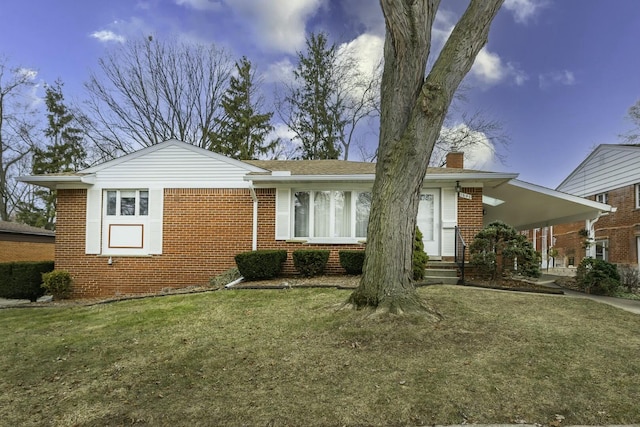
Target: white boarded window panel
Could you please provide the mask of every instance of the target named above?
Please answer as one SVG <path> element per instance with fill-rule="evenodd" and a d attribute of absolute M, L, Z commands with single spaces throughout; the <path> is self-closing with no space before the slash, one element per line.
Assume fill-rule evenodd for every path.
<path fill-rule="evenodd" d="M 109 248 L 136 248 L 138 249 L 143 248 L 144 228 L 143 224 L 109 224 Z"/>

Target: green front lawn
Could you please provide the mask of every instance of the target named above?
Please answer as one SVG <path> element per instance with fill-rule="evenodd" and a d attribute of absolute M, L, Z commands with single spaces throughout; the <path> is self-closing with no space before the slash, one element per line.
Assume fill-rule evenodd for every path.
<path fill-rule="evenodd" d="M 264 425 L 404 425 L 470 423 L 548 423 L 563 415 L 563 424 L 623 424 L 640 422 L 640 316 L 587 300 L 553 296 L 498 292 L 457 287 L 437 286 L 418 290 L 445 318 L 436 324 L 420 317 L 366 317 L 366 313 L 340 309 L 350 292 L 327 289 L 228 291 L 145 299 L 88 307 L 56 308 L 20 308 L 0 310 L 0 419 L 4 425 Z"/>

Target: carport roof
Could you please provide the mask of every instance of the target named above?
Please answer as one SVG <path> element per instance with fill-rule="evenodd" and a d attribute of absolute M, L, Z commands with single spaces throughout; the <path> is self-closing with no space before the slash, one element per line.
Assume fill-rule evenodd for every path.
<path fill-rule="evenodd" d="M 616 208 L 608 205 L 515 179 L 509 181 L 496 186 L 484 186 L 483 193 L 485 214 L 483 219 L 485 224 L 498 220 L 505 222 L 520 230 L 536 228 L 597 218 L 601 213 L 615 212 Z"/>

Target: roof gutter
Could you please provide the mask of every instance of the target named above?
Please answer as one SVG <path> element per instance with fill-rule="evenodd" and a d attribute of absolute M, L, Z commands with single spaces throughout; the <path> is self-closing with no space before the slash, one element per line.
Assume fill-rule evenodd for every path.
<path fill-rule="evenodd" d="M 320 174 L 312 175 L 274 175 L 267 174 L 263 175 L 245 175 L 243 180 L 258 183 L 275 183 L 298 182 L 373 182 L 375 179 L 375 174 L 366 174 L 324 175 Z M 507 173 L 494 173 L 472 172 L 470 173 L 449 173 L 427 174 L 424 181 L 427 182 L 433 182 L 444 181 L 448 182 L 455 181 L 495 181 L 506 182 L 516 178 L 519 174 Z"/>
<path fill-rule="evenodd" d="M 21 176 L 17 178 L 18 181 L 54 189 L 59 185 L 72 184 L 80 184 L 88 186 L 95 184 L 95 174 L 88 174 L 86 175 L 39 175 Z"/>

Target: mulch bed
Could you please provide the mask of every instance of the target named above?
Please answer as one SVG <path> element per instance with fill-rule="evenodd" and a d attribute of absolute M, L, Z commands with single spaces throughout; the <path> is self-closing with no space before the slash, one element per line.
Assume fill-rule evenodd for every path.
<path fill-rule="evenodd" d="M 308 278 L 304 277 L 280 277 L 276 279 L 256 281 L 241 282 L 228 289 L 235 290 L 277 290 L 299 288 L 316 288 L 355 289 L 359 283 L 361 276 L 335 275 L 321 276 Z M 226 289 L 206 286 L 194 286 L 179 289 L 167 289 L 154 293 L 134 295 L 125 295 L 109 297 L 88 299 L 56 300 L 49 302 L 37 302 L 13 306 L 13 308 L 54 307 L 90 306 L 122 301 L 167 296 L 208 292 Z M 553 294 L 564 294 L 563 290 L 536 284 L 526 280 L 504 279 L 499 283 L 474 279 L 466 280 L 466 286 L 480 287 L 490 289 Z M 416 286 L 433 286 L 425 284 L 417 283 Z M 562 283 L 561 286 L 571 288 Z"/>
<path fill-rule="evenodd" d="M 465 286 L 481 287 L 481 288 L 501 290 L 524 292 L 541 293 L 550 294 L 563 295 L 564 291 L 560 289 L 538 284 L 527 280 L 509 279 L 504 279 L 499 282 L 484 281 L 482 280 L 471 279 L 465 281 Z"/>

